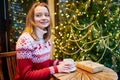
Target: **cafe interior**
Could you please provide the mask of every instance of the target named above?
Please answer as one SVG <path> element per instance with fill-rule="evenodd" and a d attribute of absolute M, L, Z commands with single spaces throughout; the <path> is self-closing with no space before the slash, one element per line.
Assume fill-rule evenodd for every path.
<path fill-rule="evenodd" d="M 15 75 L 16 63 L 16 51 L 15 46 L 16 48 L 16 43 L 19 37 L 24 29 L 25 25 L 25 21 L 26 15 L 31 5 L 36 1 L 44 2 L 48 4 L 50 9 L 51 17 L 53 22 L 52 33 L 52 39 L 54 46 L 52 58 L 56 59 L 57 60 L 62 60 L 65 58 L 71 58 L 75 61 L 78 62 L 86 60 L 91 60 L 107 67 L 114 71 L 117 75 L 118 79 L 119 80 L 120 76 L 120 0 L 68 0 L 0 0 L 0 80 L 12 80 Z M 61 77 L 60 80 L 62 80 Z M 88 79 L 83 79 L 86 80 Z M 112 80 L 114 79 L 109 79 Z"/>

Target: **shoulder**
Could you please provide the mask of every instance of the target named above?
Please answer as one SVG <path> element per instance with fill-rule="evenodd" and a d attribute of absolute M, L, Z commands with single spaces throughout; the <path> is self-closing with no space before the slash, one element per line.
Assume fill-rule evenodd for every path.
<path fill-rule="evenodd" d="M 17 42 L 17 46 L 23 46 L 21 47 L 25 46 L 28 46 L 32 44 L 34 40 L 29 33 L 26 32 L 26 33 L 21 34 L 20 37 L 19 37 Z"/>
<path fill-rule="evenodd" d="M 51 46 L 52 44 L 53 46 L 53 43 L 51 39 L 49 39 L 47 43 Z"/>
<path fill-rule="evenodd" d="M 34 41 L 34 40 L 29 33 L 26 32 L 22 34 L 21 33 L 20 37 L 19 37 L 17 42 L 21 41 L 25 42 L 23 41 Z"/>

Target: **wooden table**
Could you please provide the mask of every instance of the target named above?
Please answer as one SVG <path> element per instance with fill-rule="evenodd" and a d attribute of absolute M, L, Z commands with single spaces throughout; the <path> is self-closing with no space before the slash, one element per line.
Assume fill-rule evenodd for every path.
<path fill-rule="evenodd" d="M 55 78 L 55 80 L 118 80 L 118 75 L 117 77 L 116 71 L 115 73 L 112 69 L 105 67 L 104 68 L 102 72 L 94 73 L 95 74 L 91 73 L 90 73 L 79 68 L 77 68 L 77 70 L 73 72 L 69 73 L 57 73 L 53 75 Z"/>

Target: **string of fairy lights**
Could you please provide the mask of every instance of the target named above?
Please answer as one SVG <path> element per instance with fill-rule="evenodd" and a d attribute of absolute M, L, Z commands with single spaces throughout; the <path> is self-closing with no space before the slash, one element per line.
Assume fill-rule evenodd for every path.
<path fill-rule="evenodd" d="M 64 58 L 69 57 L 73 58 L 75 60 L 80 60 L 91 59 L 92 56 L 94 60 L 100 62 L 105 56 L 108 52 L 108 50 L 112 53 L 116 54 L 116 56 L 120 58 L 120 35 L 120 23 L 119 25 L 120 17 L 120 13 L 119 15 L 120 9 L 120 1 L 116 2 L 113 0 L 104 0 L 106 1 L 100 0 L 88 0 L 84 1 L 72 0 L 59 0 L 59 3 L 58 1 L 57 6 L 59 6 L 59 12 L 54 12 L 56 13 L 54 14 L 59 16 L 59 25 L 56 25 L 55 29 L 54 27 L 55 33 L 55 34 L 53 33 L 55 37 L 54 41 L 55 49 L 54 55 L 56 59 Z"/>

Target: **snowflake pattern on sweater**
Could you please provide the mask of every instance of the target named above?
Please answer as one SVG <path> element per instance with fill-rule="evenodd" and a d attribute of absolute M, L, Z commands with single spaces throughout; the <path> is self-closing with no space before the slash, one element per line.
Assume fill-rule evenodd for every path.
<path fill-rule="evenodd" d="M 16 48 L 17 54 L 17 71 L 18 71 L 16 76 L 14 80 L 49 80 L 51 74 L 57 73 L 58 71 L 57 66 L 55 65 L 57 65 L 59 61 L 55 60 L 50 60 L 50 54 L 51 46 L 50 41 L 46 42 L 44 42 L 44 39 L 40 39 L 39 41 L 35 41 L 31 36 L 29 33 L 23 33 L 19 38 L 17 42 Z"/>

